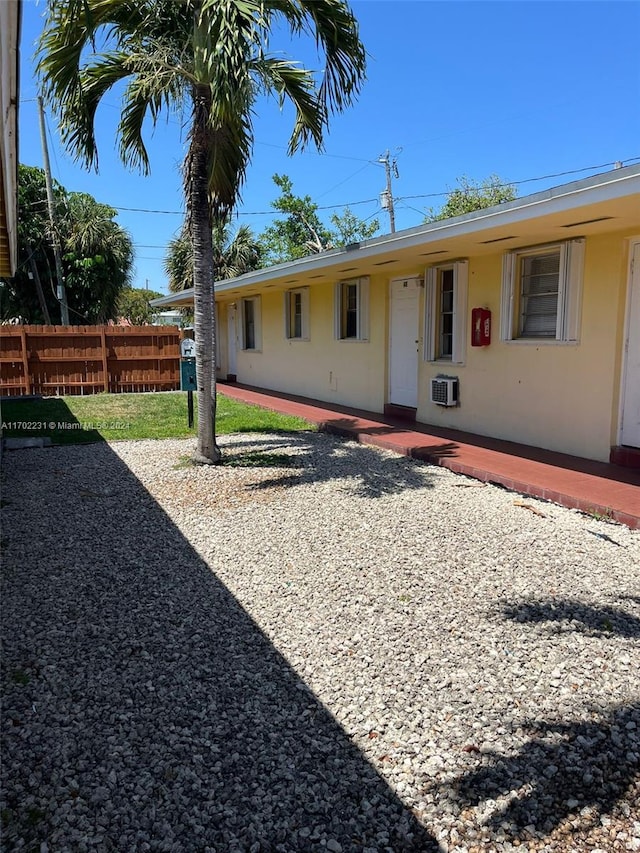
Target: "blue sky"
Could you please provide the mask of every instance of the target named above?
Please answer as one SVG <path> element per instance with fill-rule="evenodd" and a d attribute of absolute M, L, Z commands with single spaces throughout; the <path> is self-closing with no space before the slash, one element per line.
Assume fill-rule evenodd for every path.
<path fill-rule="evenodd" d="M 442 205 L 445 193 L 462 174 L 478 181 L 495 172 L 508 182 L 571 173 L 517 185 L 519 196 L 612 168 L 608 164 L 640 159 L 640 65 L 637 52 L 640 12 L 639 2 L 471 2 L 416 0 L 354 0 L 353 7 L 369 57 L 367 79 L 357 105 L 332 120 L 323 155 L 311 150 L 290 158 L 285 154 L 292 118 L 286 110 L 281 114 L 275 101 L 259 102 L 255 126 L 255 147 L 236 221 L 249 223 L 258 234 L 271 220 L 270 203 L 278 194 L 270 177 L 276 172 L 289 174 L 297 193 L 311 195 L 327 215 L 347 204 L 362 218 L 379 217 L 382 232 L 389 230 L 387 214 L 379 208 L 379 194 L 384 188 L 384 168 L 375 161 L 388 149 L 397 160 L 399 179 L 393 182 L 398 230 L 420 224 L 426 207 Z M 147 178 L 126 170 L 118 159 L 114 138 L 118 114 L 118 96 L 109 94 L 98 115 L 99 174 L 89 173 L 61 149 L 52 115 L 47 116 L 53 176 L 69 190 L 84 191 L 119 209 L 118 221 L 131 233 L 136 250 L 135 286 L 167 292 L 162 265 L 165 246 L 181 225 L 181 215 L 124 210 L 131 208 L 180 212 L 183 206 L 179 168 L 185 151 L 185 132 L 177 116 L 161 122 L 148 137 L 152 172 Z M 32 48 L 43 26 L 44 0 L 26 0 L 23 5 L 19 159 L 27 165 L 42 165 Z M 282 49 L 315 68 L 318 64 L 310 43 L 282 43 Z"/>

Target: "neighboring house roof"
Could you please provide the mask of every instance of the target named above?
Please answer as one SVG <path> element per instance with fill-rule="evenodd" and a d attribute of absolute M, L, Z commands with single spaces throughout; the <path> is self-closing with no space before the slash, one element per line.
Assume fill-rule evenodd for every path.
<path fill-rule="evenodd" d="M 18 161 L 17 120 L 19 81 L 19 40 L 21 17 L 21 0 L 8 0 L 8 2 L 0 2 L 0 276 L 10 277 L 14 274 L 17 263 L 17 195 Z"/>
<path fill-rule="evenodd" d="M 259 292 L 265 286 L 298 287 L 338 278 L 348 278 L 380 272 L 383 267 L 393 276 L 393 270 L 419 263 L 423 265 L 463 257 L 495 253 L 497 247 L 503 250 L 638 226 L 640 218 L 640 164 L 617 169 L 454 218 L 433 222 L 338 249 L 252 272 L 216 284 L 216 295 L 231 297 Z M 190 305 L 195 291 L 191 289 L 150 301 L 153 307 Z"/>

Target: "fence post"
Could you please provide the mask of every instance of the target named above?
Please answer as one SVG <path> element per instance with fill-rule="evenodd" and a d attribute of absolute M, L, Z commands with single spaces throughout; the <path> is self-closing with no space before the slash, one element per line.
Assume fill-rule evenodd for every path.
<path fill-rule="evenodd" d="M 20 330 L 21 334 L 22 355 L 23 363 L 24 379 L 25 393 L 28 397 L 31 393 L 30 372 L 28 358 L 28 354 L 26 340 L 26 332 L 23 326 Z"/>
<path fill-rule="evenodd" d="M 102 364 L 103 368 L 103 385 L 105 393 L 109 391 L 109 382 L 108 365 L 107 354 L 106 331 L 103 325 L 101 329 Z"/>

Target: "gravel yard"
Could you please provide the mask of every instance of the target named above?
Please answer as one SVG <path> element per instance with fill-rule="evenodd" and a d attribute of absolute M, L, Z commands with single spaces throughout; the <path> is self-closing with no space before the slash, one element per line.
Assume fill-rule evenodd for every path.
<path fill-rule="evenodd" d="M 146 441 L 9 452 L 3 466 L 2 849 L 56 853 L 170 851 L 174 853 L 441 851 L 640 851 L 640 533 L 384 452 L 314 432 L 291 435 L 223 437 L 227 465 L 197 469 L 186 464 L 193 440 Z"/>

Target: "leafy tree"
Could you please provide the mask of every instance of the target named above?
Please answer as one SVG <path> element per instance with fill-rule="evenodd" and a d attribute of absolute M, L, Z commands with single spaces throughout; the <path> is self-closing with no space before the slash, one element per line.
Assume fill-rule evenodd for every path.
<path fill-rule="evenodd" d="M 156 311 L 149 304 L 150 300 L 163 296 L 163 294 L 152 290 L 131 288 L 129 287 L 120 292 L 117 305 L 118 318 L 124 318 L 134 325 L 146 325 L 152 323 Z"/>
<path fill-rule="evenodd" d="M 232 236 L 228 224 L 220 224 L 213 228 L 213 245 L 215 257 L 215 267 L 220 281 L 235 277 L 259 268 L 261 264 L 262 248 L 247 225 L 241 225 Z M 184 227 L 179 236 L 170 241 L 163 268 L 169 280 L 169 291 L 175 293 L 194 287 L 193 262 L 193 250 L 188 229 Z"/>
<path fill-rule="evenodd" d="M 42 170 L 19 164 L 18 207 L 19 215 L 17 224 L 18 246 L 18 263 L 15 277 L 11 280 L 3 280 L 0 295 L 0 312 L 3 320 L 20 319 L 26 322 L 50 323 L 52 318 L 60 318 L 60 313 L 57 302 L 51 291 L 54 279 L 51 271 L 53 267 L 53 254 L 50 247 L 49 234 L 49 225 L 44 174 Z M 64 211 L 66 193 L 58 183 L 54 182 L 54 204 L 59 217 Z"/>
<path fill-rule="evenodd" d="M 358 241 L 369 239 L 374 236 L 379 229 L 379 220 L 375 218 L 368 222 L 357 217 L 347 205 L 344 209 L 342 214 L 332 213 L 330 219 L 335 228 L 332 239 L 334 247 L 342 247 Z"/>
<path fill-rule="evenodd" d="M 98 202 L 89 194 L 68 192 L 60 184 L 54 183 L 55 217 L 62 247 L 62 260 L 70 312 L 75 323 L 103 323 L 117 316 L 118 293 L 129 283 L 133 259 L 133 249 L 130 237 L 114 220 L 116 210 Z M 2 285 L 2 319 L 21 319 L 27 323 L 60 322 L 60 308 L 56 295 L 55 265 L 51 240 L 44 170 L 35 167 L 19 165 L 18 201 L 18 269 L 14 278 Z"/>
<path fill-rule="evenodd" d="M 498 175 L 492 175 L 479 183 L 464 176 L 457 179 L 459 186 L 450 192 L 445 203 L 439 211 L 430 207 L 424 220 L 425 223 L 442 220 L 490 207 L 500 203 L 514 200 L 517 196 L 517 191 L 514 185 L 506 183 Z"/>
<path fill-rule="evenodd" d="M 85 193 L 69 193 L 66 225 L 66 236 L 63 243 L 63 260 L 66 270 L 67 296 L 70 308 L 77 311 L 76 304 L 81 305 L 88 322 L 101 324 L 118 317 L 118 301 L 121 291 L 129 286 L 133 261 L 133 248 L 130 236 L 112 219 L 118 214 L 115 209 L 98 202 L 91 196 Z"/>
<path fill-rule="evenodd" d="M 309 195 L 301 196 L 294 195 L 292 180 L 286 175 L 274 174 L 272 180 L 281 191 L 279 197 L 272 202 L 272 206 L 275 210 L 285 214 L 285 218 L 277 219 L 261 233 L 259 239 L 264 248 L 266 263 L 270 265 L 293 260 L 312 254 L 322 252 L 331 246 L 331 233 L 322 223 L 317 213 L 317 206 Z"/>
<path fill-rule="evenodd" d="M 318 214 L 318 206 L 309 195 L 299 196 L 294 195 L 292 180 L 286 175 L 275 174 L 272 179 L 281 192 L 280 196 L 272 202 L 272 207 L 286 216 L 276 220 L 259 235 L 259 240 L 262 245 L 266 266 L 293 260 L 373 236 L 380 226 L 377 219 L 369 223 L 356 217 L 347 206 L 342 215 L 332 214 L 330 219 L 335 228 L 327 227 L 321 220 Z"/>
<path fill-rule="evenodd" d="M 128 165 L 150 170 L 142 133 L 146 115 L 155 123 L 163 109 L 189 110 L 191 117 L 188 149 L 183 169 L 187 213 L 194 258 L 194 296 L 199 428 L 195 460 L 205 463 L 218 462 L 221 455 L 215 439 L 215 316 L 214 283 L 218 278 L 212 241 L 212 224 L 226 222 L 237 203 L 253 146 L 253 113 L 259 95 L 275 94 L 281 105 L 291 101 L 295 116 L 289 153 L 311 141 L 321 146 L 330 113 L 340 111 L 352 102 L 364 78 L 365 52 L 358 35 L 358 26 L 346 0 L 101 0 L 51 0 L 41 43 L 40 69 L 49 102 L 57 112 L 63 139 L 70 151 L 91 166 L 97 165 L 94 117 L 101 99 L 113 86 L 126 81 L 118 133 L 122 160 Z M 318 74 L 269 51 L 271 32 L 287 31 L 292 35 L 311 34 L 323 55 L 324 66 Z"/>

